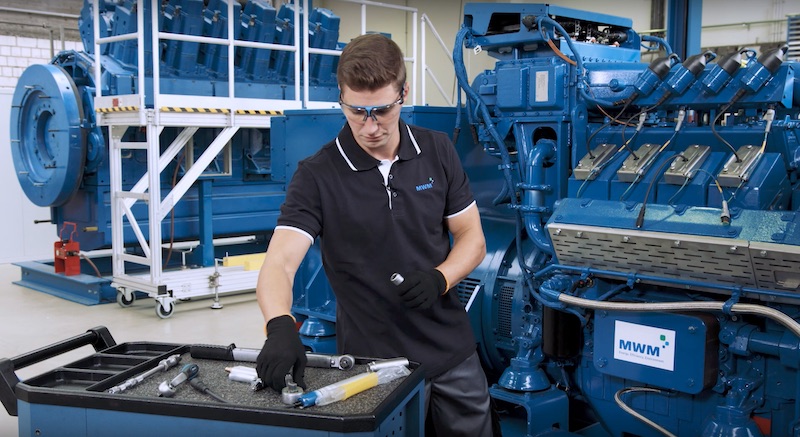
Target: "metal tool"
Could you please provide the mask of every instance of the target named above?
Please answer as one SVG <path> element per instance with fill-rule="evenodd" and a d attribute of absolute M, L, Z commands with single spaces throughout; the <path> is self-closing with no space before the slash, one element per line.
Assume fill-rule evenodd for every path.
<path fill-rule="evenodd" d="M 403 283 L 404 279 L 404 278 L 401 274 L 397 273 L 393 273 L 390 278 L 390 281 L 395 285 L 399 285 Z"/>
<path fill-rule="evenodd" d="M 379 370 L 392 367 L 401 366 L 409 366 L 409 359 L 402 357 L 397 358 L 382 360 L 378 360 L 368 363 L 368 368 L 370 372 L 376 372 Z"/>
<path fill-rule="evenodd" d="M 170 381 L 164 381 L 158 386 L 159 397 L 171 397 L 175 395 L 178 387 L 183 383 L 196 377 L 199 372 L 199 366 L 193 363 L 184 365 L 179 374 Z"/>
<path fill-rule="evenodd" d="M 323 368 L 334 368 L 342 370 L 350 370 L 355 364 L 355 358 L 351 355 L 331 355 L 312 353 L 306 353 L 308 367 Z"/>
<path fill-rule="evenodd" d="M 229 374 L 229 379 L 233 381 L 249 383 L 252 391 L 257 391 L 263 389 L 264 387 L 263 381 L 257 375 L 256 369 L 245 366 L 235 366 L 233 367 L 226 367 L 225 369 Z"/>
<path fill-rule="evenodd" d="M 244 366 L 235 366 L 233 367 L 226 367 L 225 370 L 229 373 L 228 378 L 233 381 L 249 383 L 253 382 L 257 377 L 257 373 L 255 368 Z"/>
<path fill-rule="evenodd" d="M 199 344 L 190 346 L 190 354 L 193 358 L 202 359 L 209 359 L 230 361 L 257 362 L 257 358 L 261 350 L 250 348 L 238 348 L 234 343 L 227 346 L 205 345 Z M 351 355 L 333 355 L 313 353 L 307 353 L 307 366 L 318 368 L 333 368 L 343 370 L 350 370 L 355 364 L 355 358 Z"/>
<path fill-rule="evenodd" d="M 292 378 L 291 374 L 287 374 L 285 377 L 286 386 L 282 389 L 281 394 L 281 399 L 284 404 L 290 405 L 294 405 L 298 400 L 304 393 L 303 389 L 297 385 Z"/>
<path fill-rule="evenodd" d="M 166 371 L 175 366 L 180 362 L 181 358 L 180 354 L 176 354 L 170 356 L 167 358 L 160 361 L 156 367 L 133 378 L 128 379 L 123 383 L 107 390 L 108 393 L 113 394 L 120 393 L 126 390 L 134 387 L 140 383 L 145 379 L 161 371 Z"/>
<path fill-rule="evenodd" d="M 231 361 L 256 362 L 260 349 L 237 348 L 232 342 L 229 346 L 210 345 L 198 344 L 190 346 L 190 354 L 193 358 L 202 359 L 207 359 Z"/>

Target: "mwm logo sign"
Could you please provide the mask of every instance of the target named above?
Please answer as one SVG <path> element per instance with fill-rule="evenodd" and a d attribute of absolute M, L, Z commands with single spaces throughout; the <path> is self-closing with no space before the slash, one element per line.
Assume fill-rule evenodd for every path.
<path fill-rule="evenodd" d="M 623 350 L 632 351 L 632 352 L 656 357 L 660 356 L 660 347 L 647 344 L 637 343 L 632 341 L 620 340 L 618 347 Z"/>
<path fill-rule="evenodd" d="M 614 326 L 614 359 L 666 370 L 673 371 L 675 360 L 675 331 L 667 329 L 631 323 L 617 320 Z"/>

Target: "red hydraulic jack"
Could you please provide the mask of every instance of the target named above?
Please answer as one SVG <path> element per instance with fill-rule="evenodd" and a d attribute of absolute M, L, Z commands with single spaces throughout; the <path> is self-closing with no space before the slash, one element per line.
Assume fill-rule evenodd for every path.
<path fill-rule="evenodd" d="M 55 273 L 63 273 L 67 276 L 71 276 L 80 274 L 80 255 L 79 242 L 72 240 L 77 230 L 76 223 L 65 221 L 59 233 L 59 241 L 54 243 L 54 261 Z M 65 240 L 62 235 L 67 226 L 72 226 L 72 231 L 69 238 Z"/>

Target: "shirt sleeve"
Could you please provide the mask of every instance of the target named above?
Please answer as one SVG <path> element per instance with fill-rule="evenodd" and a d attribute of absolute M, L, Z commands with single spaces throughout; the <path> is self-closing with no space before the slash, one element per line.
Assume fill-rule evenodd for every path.
<path fill-rule="evenodd" d="M 468 177 L 461 163 L 461 159 L 458 155 L 452 142 L 444 133 L 441 133 L 441 138 L 437 143 L 440 149 L 439 153 L 442 158 L 442 164 L 447 175 L 448 189 L 447 201 L 445 209 L 445 216 L 453 216 L 469 207 L 475 200 L 469 182 Z"/>
<path fill-rule="evenodd" d="M 318 183 L 307 163 L 301 161 L 288 186 L 285 201 L 280 209 L 280 215 L 277 222 L 278 226 L 295 228 L 309 235 L 312 239 L 318 237 L 322 229 L 322 219 L 320 193 Z"/>

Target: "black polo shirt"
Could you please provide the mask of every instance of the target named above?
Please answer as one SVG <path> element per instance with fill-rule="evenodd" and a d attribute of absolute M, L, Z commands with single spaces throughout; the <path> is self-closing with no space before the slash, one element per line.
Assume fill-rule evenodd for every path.
<path fill-rule="evenodd" d="M 426 365 L 430 376 L 435 376 L 464 360 L 475 350 L 475 342 L 468 317 L 455 292 L 448 293 L 428 310 L 410 310 L 404 306 L 389 278 L 395 272 L 407 274 L 416 270 L 429 270 L 440 264 L 448 255 L 451 243 L 444 219 L 476 206 L 468 181 L 451 141 L 443 133 L 405 124 L 401 119 L 398 159 L 391 166 L 387 186 L 378 168 L 379 161 L 365 152 L 358 146 L 348 125 L 344 126 L 335 140 L 325 145 L 314 155 L 301 161 L 290 183 L 278 222 L 278 227 L 290 227 L 308 234 L 313 239 L 319 236 L 325 271 L 337 299 L 337 351 L 366 357 L 385 358 L 403 356 Z"/>

